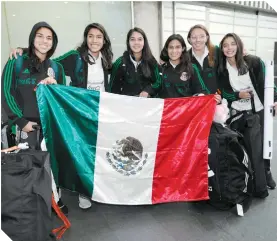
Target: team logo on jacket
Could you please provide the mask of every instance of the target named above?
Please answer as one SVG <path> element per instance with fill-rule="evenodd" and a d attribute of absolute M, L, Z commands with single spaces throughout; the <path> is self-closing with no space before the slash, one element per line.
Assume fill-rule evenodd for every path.
<path fill-rule="evenodd" d="M 107 160 L 112 167 L 118 172 L 126 176 L 134 175 L 141 171 L 143 167 L 146 163 L 147 162 L 148 154 L 147 153 L 143 153 L 143 147 L 140 141 L 137 139 L 133 137 L 127 137 L 120 140 L 117 140 L 115 144 L 113 146 L 111 151 L 106 153 L 106 156 Z"/>
<path fill-rule="evenodd" d="M 188 74 L 186 72 L 182 72 L 180 79 L 183 81 L 187 81 L 188 79 Z"/>
<path fill-rule="evenodd" d="M 50 67 L 49 66 L 47 73 L 48 76 L 54 78 L 55 78 L 55 74 L 54 70 Z"/>

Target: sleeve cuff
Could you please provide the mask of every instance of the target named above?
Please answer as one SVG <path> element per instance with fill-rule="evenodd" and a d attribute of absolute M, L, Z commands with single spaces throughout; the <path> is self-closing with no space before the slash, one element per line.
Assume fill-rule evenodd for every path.
<path fill-rule="evenodd" d="M 240 99 L 239 94 L 239 92 L 234 92 L 234 93 L 236 100 Z"/>
<path fill-rule="evenodd" d="M 149 85 L 147 86 L 142 90 L 146 92 L 151 96 L 153 96 L 155 94 L 152 87 Z"/>

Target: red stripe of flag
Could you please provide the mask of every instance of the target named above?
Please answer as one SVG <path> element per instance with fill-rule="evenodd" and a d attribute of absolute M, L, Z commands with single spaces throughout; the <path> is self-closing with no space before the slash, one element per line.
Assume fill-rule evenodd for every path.
<path fill-rule="evenodd" d="M 208 138 L 215 110 L 216 104 L 213 95 L 178 99 L 165 99 L 164 106 L 159 135 L 153 179 L 152 194 L 152 204 L 157 203 L 179 201 L 183 201 L 204 200 L 208 199 Z"/>

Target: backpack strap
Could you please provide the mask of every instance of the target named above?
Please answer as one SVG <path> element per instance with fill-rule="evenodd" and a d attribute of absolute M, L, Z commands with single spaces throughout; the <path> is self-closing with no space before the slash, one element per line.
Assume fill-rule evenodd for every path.
<path fill-rule="evenodd" d="M 254 99 L 254 95 L 255 94 L 251 93 L 251 99 L 250 97 L 252 111 L 254 115 L 256 112 Z"/>
<path fill-rule="evenodd" d="M 52 230 L 52 233 L 57 235 L 57 239 L 60 239 L 65 232 L 65 231 L 71 227 L 71 223 L 61 210 L 57 203 L 56 203 L 53 193 L 52 195 L 52 206 L 56 213 L 58 217 L 63 223 L 63 225 L 58 228 Z"/>
<path fill-rule="evenodd" d="M 23 65 L 23 56 L 20 56 L 18 53 L 17 55 L 17 59 L 15 61 L 16 78 L 18 78 Z"/>
<path fill-rule="evenodd" d="M 59 71 L 58 64 L 54 61 L 50 59 L 50 65 L 53 70 L 54 70 L 55 75 L 55 79 L 57 79 L 59 76 Z"/>
<path fill-rule="evenodd" d="M 83 64 L 80 54 L 78 54 L 77 57 L 76 62 L 75 73 L 77 73 L 78 74 L 81 70 L 83 68 Z"/>
<path fill-rule="evenodd" d="M 122 57 L 122 66 L 124 74 L 127 73 L 126 62 L 126 61 L 123 55 Z"/>
<path fill-rule="evenodd" d="M 81 77 L 80 79 L 80 72 L 83 72 L 83 60 L 79 52 L 78 53 L 76 56 L 76 60 L 75 64 L 76 62 L 74 73 L 76 80 L 77 78 L 78 83 L 80 83 L 84 81 L 85 82 Z M 83 76 L 85 77 L 84 73 L 82 73 L 82 77 Z M 72 85 L 72 82 L 71 83 Z"/>
<path fill-rule="evenodd" d="M 160 72 L 162 80 L 162 83 L 164 83 L 164 79 L 163 81 L 165 69 L 167 68 L 168 64 L 168 62 L 164 62 L 161 66 L 161 72 Z M 164 88 L 164 84 L 162 84 L 161 90 L 165 89 Z"/>

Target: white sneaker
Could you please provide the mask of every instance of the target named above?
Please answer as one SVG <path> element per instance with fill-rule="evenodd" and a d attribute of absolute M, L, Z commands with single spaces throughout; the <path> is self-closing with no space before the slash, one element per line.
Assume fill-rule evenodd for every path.
<path fill-rule="evenodd" d="M 91 207 L 91 201 L 87 198 L 83 196 L 79 195 L 79 207 L 82 209 L 87 209 Z"/>

